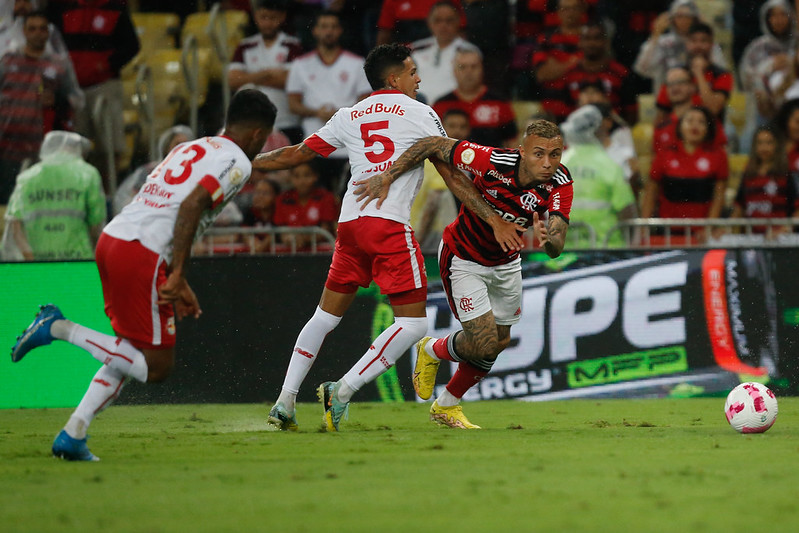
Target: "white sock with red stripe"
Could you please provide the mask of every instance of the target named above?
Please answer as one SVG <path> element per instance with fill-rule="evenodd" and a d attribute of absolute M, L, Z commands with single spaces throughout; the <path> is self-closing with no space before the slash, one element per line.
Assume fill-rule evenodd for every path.
<path fill-rule="evenodd" d="M 118 396 L 125 382 L 125 375 L 119 371 L 107 365 L 103 365 L 94 376 L 87 391 L 76 409 L 64 428 L 71 437 L 78 439 L 85 438 L 88 427 L 95 416 L 111 404 Z"/>
<path fill-rule="evenodd" d="M 122 375 L 131 377 L 141 382 L 146 382 L 148 374 L 148 367 L 144 354 L 132 345 L 128 340 L 98 332 L 67 320 L 55 320 L 51 326 L 51 333 L 53 337 L 66 341 L 87 351 L 96 359 L 102 363 L 122 373 Z"/>
<path fill-rule="evenodd" d="M 425 317 L 396 317 L 395 322 L 375 339 L 369 349 L 342 379 L 346 387 L 341 387 L 338 392 L 338 399 L 345 402 L 350 401 L 353 394 L 364 385 L 374 380 L 394 365 L 398 359 L 426 334 L 429 320 Z"/>
<path fill-rule="evenodd" d="M 299 388 L 313 364 L 325 338 L 341 321 L 341 317 L 328 313 L 317 307 L 315 313 L 302 329 L 295 344 L 279 398 L 278 402 L 283 403 L 287 409 L 293 410 Z"/>

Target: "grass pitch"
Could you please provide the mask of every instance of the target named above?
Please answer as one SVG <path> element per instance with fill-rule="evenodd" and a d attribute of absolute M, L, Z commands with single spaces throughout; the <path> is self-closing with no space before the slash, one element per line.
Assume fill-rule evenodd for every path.
<path fill-rule="evenodd" d="M 465 404 L 465 412 L 483 431 L 440 429 L 427 420 L 428 404 L 353 404 L 339 434 L 318 433 L 321 408 L 310 403 L 298 406 L 299 433 L 270 433 L 263 431 L 267 405 L 188 405 L 112 407 L 94 422 L 89 443 L 101 463 L 69 463 L 50 458 L 49 444 L 70 414 L 70 410 L 0 410 L 0 530 L 7 532 L 90 531 L 207 532 L 361 532 L 625 531 L 734 532 L 762 528 L 772 532 L 796 531 L 799 520 L 796 485 L 799 474 L 799 398 L 781 398 L 777 424 L 764 435 L 741 436 L 733 431 L 723 418 L 723 399 L 565 401 L 538 403 L 496 401 Z"/>

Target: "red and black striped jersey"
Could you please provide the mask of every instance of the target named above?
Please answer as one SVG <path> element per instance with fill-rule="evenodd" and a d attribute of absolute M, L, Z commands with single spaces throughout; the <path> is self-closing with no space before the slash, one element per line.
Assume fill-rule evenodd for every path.
<path fill-rule="evenodd" d="M 792 217 L 798 210 L 799 202 L 797 182 L 799 178 L 795 173 L 775 173 L 764 174 L 745 174 L 740 184 L 736 197 L 735 202 L 743 211 L 743 216 L 750 218 L 775 218 Z"/>
<path fill-rule="evenodd" d="M 567 168 L 561 164 L 549 182 L 526 189 L 520 185 L 518 176 L 521 157 L 518 149 L 505 149 L 489 147 L 462 140 L 452 151 L 452 163 L 456 168 L 473 173 L 475 185 L 483 197 L 504 220 L 513 222 L 526 229 L 533 224 L 533 212 L 538 212 L 540 216 L 560 216 L 568 223 L 573 199 L 572 179 Z M 504 252 L 495 238 L 491 226 L 462 205 L 455 221 L 445 228 L 443 238 L 449 248 L 460 258 L 488 266 L 493 266 L 507 263 L 519 256 L 517 251 Z"/>

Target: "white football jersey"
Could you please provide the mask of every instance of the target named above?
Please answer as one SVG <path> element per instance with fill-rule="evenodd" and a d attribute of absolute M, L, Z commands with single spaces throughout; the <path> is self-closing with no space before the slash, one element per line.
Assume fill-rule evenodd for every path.
<path fill-rule="evenodd" d="M 251 175 L 251 162 L 238 145 L 225 136 L 206 137 L 177 145 L 147 177 L 135 198 L 104 228 L 104 232 L 113 237 L 127 241 L 139 240 L 145 247 L 163 256 L 168 262 L 172 259 L 174 227 L 180 205 L 199 184 L 210 193 L 213 202 L 211 210 L 202 213 L 196 236 L 200 236 L 212 223 L 221 210 L 240 190 Z"/>
<path fill-rule="evenodd" d="M 257 34 L 243 39 L 239 44 L 228 67 L 228 71 L 241 71 L 252 73 L 271 68 L 282 68 L 288 71 L 294 58 L 300 55 L 301 49 L 300 41 L 296 38 L 280 32 L 271 46 L 267 47 L 261 35 Z M 300 123 L 300 118 L 290 112 L 286 90 L 273 87 L 258 85 L 258 89 L 268 96 L 277 109 L 275 128 L 280 129 L 298 127 Z"/>
<path fill-rule="evenodd" d="M 355 104 L 360 96 L 371 92 L 371 88 L 363 70 L 364 58 L 343 50 L 334 63 L 328 65 L 322 61 L 318 53 L 314 51 L 297 58 L 292 62 L 286 84 L 286 94 L 302 94 L 302 104 L 312 109 L 317 109 L 326 106 L 336 109 Z M 324 125 L 320 119 L 314 116 L 301 118 L 304 135 L 309 136 Z M 346 157 L 346 151 L 334 155 L 334 157 Z"/>
<path fill-rule="evenodd" d="M 400 176 L 391 186 L 387 197 L 379 210 L 372 201 L 363 211 L 356 199 L 353 182 L 386 171 L 395 160 L 419 139 L 431 136 L 446 136 L 445 130 L 433 109 L 396 90 L 380 90 L 353 106 L 341 109 L 315 134 L 303 142 L 325 158 L 336 149 L 347 147 L 352 175 L 343 199 L 339 223 L 365 216 L 384 218 L 406 224 L 410 224 L 410 209 L 423 180 L 423 165 L 419 165 Z"/>

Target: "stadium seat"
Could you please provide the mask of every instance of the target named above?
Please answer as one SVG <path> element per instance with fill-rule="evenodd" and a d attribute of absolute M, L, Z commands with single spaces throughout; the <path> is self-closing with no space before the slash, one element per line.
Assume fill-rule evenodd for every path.
<path fill-rule="evenodd" d="M 727 189 L 730 190 L 737 191 L 739 185 L 745 168 L 748 162 L 749 158 L 748 154 L 731 154 L 728 156 L 729 168 L 729 175 Z"/>
<path fill-rule="evenodd" d="M 515 116 L 518 129 L 521 135 L 525 131 L 531 117 L 541 112 L 542 109 L 540 101 L 532 101 L 516 100 L 512 102 L 512 106 Z"/>
<path fill-rule="evenodd" d="M 632 129 L 632 134 L 635 148 L 637 155 L 651 155 L 652 151 L 654 126 L 651 123 L 639 122 Z"/>
<path fill-rule="evenodd" d="M 196 38 L 199 47 L 211 50 L 210 76 L 212 80 L 217 81 L 221 79 L 224 67 L 214 51 L 214 44 L 207 30 L 210 17 L 210 12 L 198 12 L 190 15 L 186 18 L 181 35 L 181 43 L 185 43 L 187 36 L 192 35 Z M 245 11 L 235 10 L 227 10 L 222 12 L 225 18 L 227 57 L 225 61 L 229 61 L 239 42 L 245 35 L 249 22 L 249 16 Z"/>
<path fill-rule="evenodd" d="M 150 55 L 153 51 L 161 49 L 174 49 L 176 46 L 176 41 L 180 31 L 180 19 L 178 15 L 173 13 L 133 13 L 131 16 L 138 35 L 141 47 L 141 52 L 145 57 Z"/>
<path fill-rule="evenodd" d="M 655 99 L 655 95 L 650 93 L 646 93 L 644 94 L 639 94 L 637 98 L 638 100 L 638 114 L 639 122 L 653 124 L 656 114 Z"/>
<path fill-rule="evenodd" d="M 726 109 L 727 119 L 736 129 L 739 135 L 740 135 L 746 125 L 747 115 L 747 93 L 735 91 L 731 95 Z"/>

